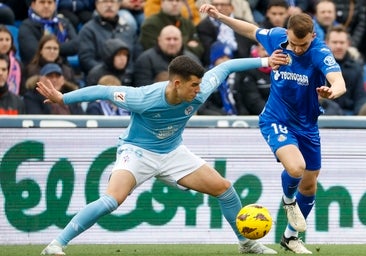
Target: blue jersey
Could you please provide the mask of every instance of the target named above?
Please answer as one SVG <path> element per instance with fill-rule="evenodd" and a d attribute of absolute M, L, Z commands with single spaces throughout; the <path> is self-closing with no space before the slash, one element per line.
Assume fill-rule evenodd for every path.
<path fill-rule="evenodd" d="M 271 71 L 271 82 L 270 95 L 263 111 L 260 116 L 260 122 L 273 122 L 282 123 L 289 127 L 301 131 L 312 131 L 317 130 L 317 123 L 318 117 L 322 112 L 318 102 L 318 95 L 315 88 L 325 85 L 326 80 L 325 75 L 331 72 L 340 72 L 341 70 L 329 48 L 320 40 L 315 37 L 309 48 L 303 55 L 299 56 L 295 55 L 292 51 L 286 49 L 287 41 L 287 37 L 286 30 L 282 28 L 274 28 L 269 30 L 265 29 L 259 29 L 256 34 L 257 39 L 263 46 L 269 54 L 278 49 L 282 49 L 284 53 L 288 55 L 289 61 L 289 65 L 283 65 L 276 71 Z"/>
<path fill-rule="evenodd" d="M 261 58 L 248 58 L 246 59 L 235 59 L 227 61 L 215 67 L 204 74 L 200 86 L 200 92 L 193 101 L 172 105 L 167 102 L 165 96 L 166 88 L 169 82 L 160 82 L 147 86 L 140 87 L 112 86 L 103 86 L 99 85 L 86 87 L 75 91 L 64 94 L 63 99 L 65 104 L 87 101 L 102 100 L 109 100 L 119 107 L 131 112 L 131 117 L 129 125 L 124 134 L 120 136 L 120 144 L 129 143 L 154 152 L 161 153 L 167 153 L 178 147 L 182 142 L 182 134 L 188 120 L 193 115 L 209 96 L 227 77 L 231 73 L 261 67 Z"/>

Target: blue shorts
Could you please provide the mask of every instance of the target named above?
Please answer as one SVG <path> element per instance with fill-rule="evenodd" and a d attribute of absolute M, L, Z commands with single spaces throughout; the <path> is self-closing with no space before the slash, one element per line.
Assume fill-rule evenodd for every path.
<path fill-rule="evenodd" d="M 292 130 L 285 125 L 277 123 L 268 123 L 260 122 L 260 128 L 261 132 L 264 138 L 274 154 L 277 150 L 283 146 L 292 144 L 297 146 L 302 154 L 305 160 L 307 170 L 319 170 L 321 167 L 321 150 L 319 130 L 307 132 L 302 131 L 300 132 Z"/>

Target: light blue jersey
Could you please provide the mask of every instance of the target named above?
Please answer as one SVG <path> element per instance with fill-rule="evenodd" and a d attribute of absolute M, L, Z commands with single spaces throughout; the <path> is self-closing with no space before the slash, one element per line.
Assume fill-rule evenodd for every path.
<path fill-rule="evenodd" d="M 279 70 L 271 72 L 271 89 L 269 98 L 263 111 L 260 116 L 260 122 L 274 122 L 286 124 L 286 126 L 298 131 L 317 131 L 317 120 L 322 111 L 321 107 L 319 106 L 316 88 L 325 85 L 325 75 L 331 72 L 340 72 L 341 70 L 328 47 L 320 40 L 316 38 L 313 40 L 309 48 L 303 55 L 299 56 L 295 55 L 292 51 L 286 49 L 287 39 L 286 29 L 280 28 L 274 28 L 269 30 L 265 29 L 259 29 L 256 34 L 257 39 L 264 47 L 269 54 L 278 49 L 282 49 L 284 53 L 288 55 L 290 61 L 288 65 L 281 66 Z"/>
<path fill-rule="evenodd" d="M 166 100 L 165 93 L 168 82 L 160 82 L 147 86 L 140 87 L 112 86 L 103 86 L 99 85 L 86 87 L 63 95 L 64 104 L 69 104 L 77 102 L 100 100 L 109 100 L 119 107 L 131 112 L 131 118 L 130 123 L 124 134 L 120 136 L 120 144 L 128 143 L 158 153 L 167 153 L 178 147 L 182 142 L 182 134 L 187 122 L 210 95 L 226 78 L 231 73 L 257 68 L 262 66 L 262 62 L 260 58 L 248 58 L 244 59 L 235 59 L 227 61 L 206 72 L 203 77 L 200 86 L 200 92 L 192 102 L 185 102 L 175 105 L 170 105 Z"/>

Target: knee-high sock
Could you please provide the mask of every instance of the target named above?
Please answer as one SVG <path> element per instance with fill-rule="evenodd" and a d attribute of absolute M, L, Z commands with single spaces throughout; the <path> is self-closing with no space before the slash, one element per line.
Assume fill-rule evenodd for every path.
<path fill-rule="evenodd" d="M 68 244 L 70 240 L 71 240 L 89 228 L 96 223 L 99 218 L 117 209 L 118 205 L 117 201 L 112 197 L 108 195 L 104 195 L 97 200 L 89 204 L 76 214 L 63 230 L 60 234 L 56 239 L 60 244 L 64 246 Z"/>
<path fill-rule="evenodd" d="M 240 199 L 234 188 L 231 185 L 230 188 L 223 193 L 221 195 L 217 196 L 221 210 L 225 218 L 228 222 L 237 236 L 239 240 L 244 240 L 247 239 L 243 237 L 239 232 L 236 226 L 236 217 L 238 213 L 241 209 L 242 207 Z"/>
<path fill-rule="evenodd" d="M 294 198 L 297 191 L 298 186 L 300 182 L 301 178 L 295 178 L 290 176 L 286 170 L 283 170 L 282 174 L 281 175 L 283 191 L 284 195 L 289 198 Z"/>
<path fill-rule="evenodd" d="M 315 195 L 310 196 L 306 196 L 298 192 L 296 195 L 296 199 L 300 209 L 305 219 L 307 218 L 313 207 L 315 202 Z"/>

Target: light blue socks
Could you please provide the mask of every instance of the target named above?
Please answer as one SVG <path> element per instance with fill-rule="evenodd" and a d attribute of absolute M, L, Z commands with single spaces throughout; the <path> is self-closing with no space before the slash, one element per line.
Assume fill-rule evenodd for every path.
<path fill-rule="evenodd" d="M 118 204 L 116 200 L 112 197 L 108 195 L 104 195 L 97 200 L 89 204 L 76 214 L 56 239 L 62 246 L 66 246 L 69 242 L 71 240 L 87 229 L 89 228 L 97 222 L 99 218 L 113 211 L 118 208 Z"/>

